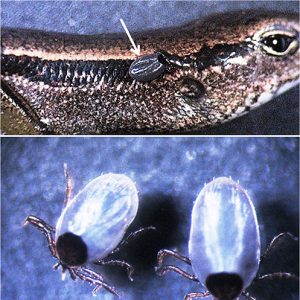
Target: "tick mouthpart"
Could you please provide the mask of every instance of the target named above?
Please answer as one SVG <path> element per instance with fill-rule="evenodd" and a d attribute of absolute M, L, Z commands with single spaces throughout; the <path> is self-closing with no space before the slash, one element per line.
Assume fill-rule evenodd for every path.
<path fill-rule="evenodd" d="M 228 273 L 222 272 L 220 273 L 212 274 L 207 277 L 206 282 L 206 286 L 207 288 L 216 299 L 221 300 L 231 300 L 235 299 L 241 294 L 243 286 L 243 281 L 241 277 L 237 274 L 233 273 Z"/>
<path fill-rule="evenodd" d="M 68 266 L 80 266 L 84 264 L 87 260 L 88 258 L 88 251 L 87 247 L 85 243 L 80 236 L 74 234 L 70 232 L 66 232 L 58 237 L 58 239 L 56 243 L 56 248 L 60 261 L 61 259 L 62 265 L 64 264 Z"/>

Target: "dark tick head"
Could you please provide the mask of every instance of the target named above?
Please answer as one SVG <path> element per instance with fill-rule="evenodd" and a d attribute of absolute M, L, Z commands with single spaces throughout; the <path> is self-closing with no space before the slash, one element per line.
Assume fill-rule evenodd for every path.
<path fill-rule="evenodd" d="M 241 294 L 243 286 L 243 282 L 241 278 L 238 274 L 230 273 L 218 273 L 210 275 L 209 275 L 206 280 L 206 286 L 210 293 L 218 300 L 231 300 L 235 299 Z"/>
<path fill-rule="evenodd" d="M 59 258 L 64 265 L 69 266 L 78 266 L 82 265 L 87 261 L 88 255 L 87 247 L 81 237 L 74 234 L 70 232 L 66 232 L 58 237 L 58 239 L 56 243 L 56 248 Z"/>

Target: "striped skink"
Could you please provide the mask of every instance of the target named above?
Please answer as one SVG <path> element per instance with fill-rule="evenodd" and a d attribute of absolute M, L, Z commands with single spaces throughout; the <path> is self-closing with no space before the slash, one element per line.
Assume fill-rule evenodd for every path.
<path fill-rule="evenodd" d="M 136 33 L 132 34 L 137 43 L 141 45 L 141 56 L 137 57 L 129 51 L 130 44 L 125 34 L 76 35 L 19 29 L 2 28 L 1 37 L 2 132 L 12 134 L 102 134 L 145 133 L 172 133 L 191 132 L 205 126 L 212 126 L 239 116 L 269 100 L 274 96 L 295 85 L 299 79 L 299 21 L 297 15 L 270 12 L 240 11 L 211 17 L 192 22 L 181 27 Z"/>

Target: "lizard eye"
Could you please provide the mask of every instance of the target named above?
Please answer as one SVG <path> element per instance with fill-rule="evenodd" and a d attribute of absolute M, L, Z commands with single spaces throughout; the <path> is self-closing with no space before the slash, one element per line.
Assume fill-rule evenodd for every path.
<path fill-rule="evenodd" d="M 290 55 L 295 53 L 299 47 L 298 35 L 296 31 L 278 28 L 274 28 L 263 32 L 260 36 L 259 43 L 262 49 L 266 54 L 274 56 L 285 56 Z"/>

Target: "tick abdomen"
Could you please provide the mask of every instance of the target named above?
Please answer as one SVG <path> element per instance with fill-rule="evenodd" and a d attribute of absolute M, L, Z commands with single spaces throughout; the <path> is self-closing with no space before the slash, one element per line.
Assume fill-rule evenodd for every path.
<path fill-rule="evenodd" d="M 83 190 L 74 197 L 62 212 L 56 226 L 56 242 L 60 241 L 71 249 L 73 244 L 78 248 L 70 259 L 76 261 L 76 259 L 81 260 L 86 256 L 89 261 L 103 258 L 108 254 L 119 244 L 123 237 L 127 228 L 134 218 L 137 212 L 138 206 L 138 199 L 136 187 L 132 181 L 127 176 L 120 174 L 113 174 L 109 173 L 98 177 L 85 186 Z M 84 251 L 85 245 L 88 245 L 88 252 Z"/>

